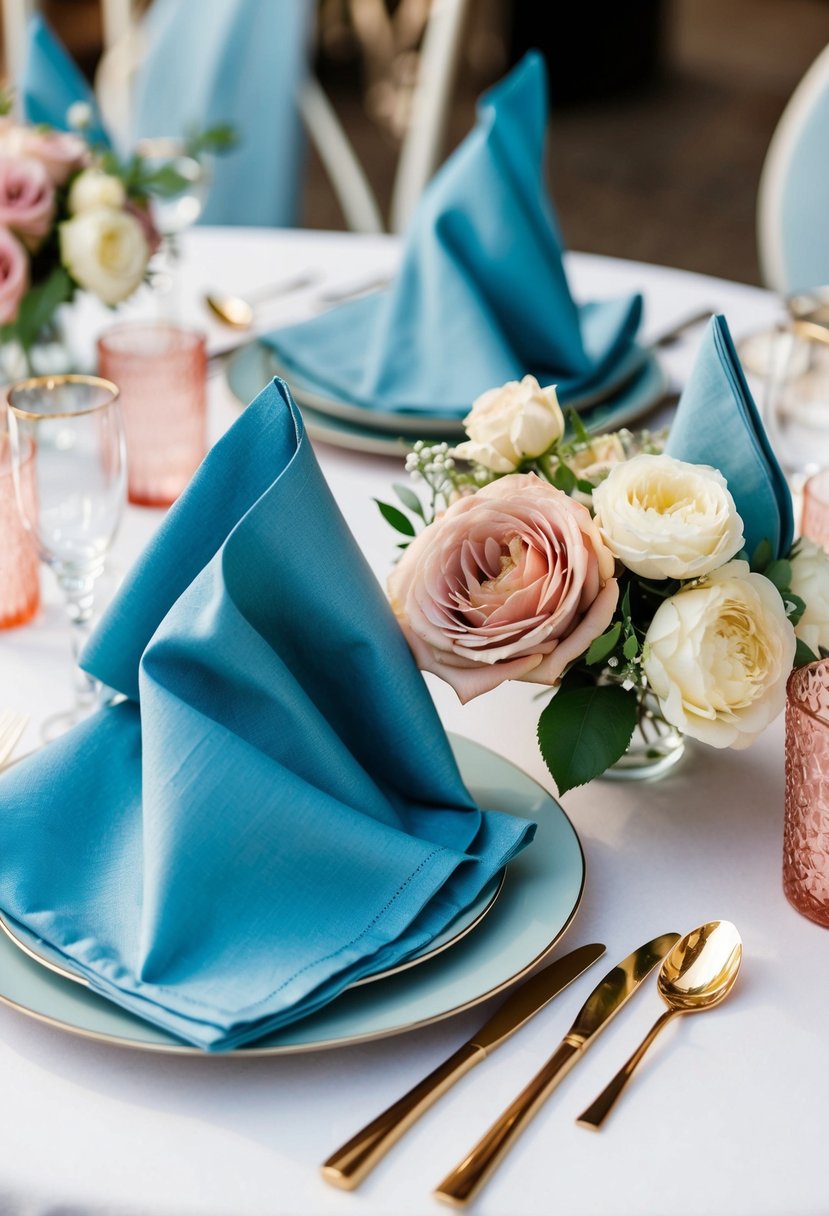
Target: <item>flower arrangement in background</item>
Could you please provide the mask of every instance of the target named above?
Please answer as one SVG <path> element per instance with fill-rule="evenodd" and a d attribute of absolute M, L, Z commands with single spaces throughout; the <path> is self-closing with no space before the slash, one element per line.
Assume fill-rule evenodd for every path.
<path fill-rule="evenodd" d="M 78 289 L 89 291 L 110 307 L 124 301 L 145 279 L 149 263 L 161 240 L 153 218 L 153 202 L 183 188 L 173 163 L 148 166 L 138 154 L 122 162 L 114 152 L 94 148 L 83 135 L 88 117 L 82 104 L 71 108 L 76 130 L 67 132 L 19 123 L 12 117 L 10 97 L 0 95 L 0 341 L 17 345 L 22 372 L 27 370 L 30 350 L 52 323 L 58 306 L 70 301 Z M 223 126 L 193 137 L 191 144 L 195 156 L 232 147 L 233 133 Z"/>
<path fill-rule="evenodd" d="M 591 780 L 619 761 L 645 716 L 658 716 L 684 735 L 717 747 L 746 747 L 782 709 L 789 672 L 829 649 L 829 557 L 807 540 L 796 541 L 788 557 L 776 560 L 765 541 L 751 556 L 744 552 L 743 524 L 722 473 L 711 467 L 684 462 L 661 452 L 664 436 L 624 431 L 592 437 L 573 413 L 569 435 L 554 391 L 529 376 L 480 396 L 465 421 L 468 439 L 456 446 L 416 444 L 405 466 L 425 495 L 403 484 L 394 487 L 403 508 L 378 502 L 385 519 L 403 535 L 402 554 L 389 579 L 390 601 L 419 665 L 449 682 L 464 702 L 510 679 L 550 685 L 555 693 L 539 715 L 539 748 L 560 792 Z"/>

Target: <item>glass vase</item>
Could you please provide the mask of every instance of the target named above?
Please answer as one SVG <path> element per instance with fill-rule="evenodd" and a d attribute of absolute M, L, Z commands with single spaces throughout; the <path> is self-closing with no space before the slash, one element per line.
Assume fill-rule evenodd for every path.
<path fill-rule="evenodd" d="M 639 690 L 637 723 L 628 747 L 618 760 L 603 773 L 604 779 L 624 781 L 646 781 L 661 778 L 673 769 L 683 756 L 685 747 L 685 736 L 664 718 L 658 699 L 649 689 Z"/>

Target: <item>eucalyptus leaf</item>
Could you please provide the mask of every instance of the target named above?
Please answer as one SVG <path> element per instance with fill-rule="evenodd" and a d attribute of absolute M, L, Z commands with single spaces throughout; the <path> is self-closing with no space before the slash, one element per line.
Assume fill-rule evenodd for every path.
<path fill-rule="evenodd" d="M 622 756 L 629 744 L 637 722 L 637 696 L 634 690 L 627 690 L 617 685 L 596 685 L 569 689 L 564 684 L 541 714 L 538 724 L 538 742 L 544 760 L 561 794 L 600 775 Z"/>
<path fill-rule="evenodd" d="M 401 511 L 396 507 L 390 504 L 374 499 L 374 500 L 385 520 L 397 531 L 409 537 L 413 537 L 416 535 L 414 526 L 410 519 Z"/>
<path fill-rule="evenodd" d="M 423 507 L 416 493 L 407 486 L 399 483 L 394 483 L 392 487 L 395 493 L 404 506 L 421 518 L 424 518 L 424 512 Z"/>
<path fill-rule="evenodd" d="M 639 646 L 638 641 L 635 635 L 631 634 L 626 639 L 623 646 L 623 656 L 629 661 L 633 660 L 636 656 L 639 650 Z"/>

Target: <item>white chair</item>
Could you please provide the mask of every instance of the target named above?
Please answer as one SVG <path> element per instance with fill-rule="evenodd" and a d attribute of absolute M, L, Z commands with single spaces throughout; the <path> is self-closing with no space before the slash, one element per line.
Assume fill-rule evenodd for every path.
<path fill-rule="evenodd" d="M 769 288 L 787 294 L 829 284 L 829 49 L 828 45 L 810 67 L 795 90 L 776 127 L 767 152 L 759 184 L 757 226 L 759 259 L 763 281 Z"/>
<path fill-rule="evenodd" d="M 431 0 L 419 61 L 418 77 L 413 97 L 410 123 L 399 153 L 390 209 L 389 230 L 403 231 L 418 197 L 442 159 L 445 131 L 470 0 Z M 385 227 L 377 200 L 335 109 L 316 78 L 309 72 L 297 102 L 302 120 L 330 180 L 348 228 L 356 231 L 383 232 Z M 109 129 L 124 134 L 130 127 L 130 86 L 142 59 L 141 23 L 133 0 L 101 0 L 104 51 L 94 88 Z M 37 0 L 1 0 L 9 80 L 16 80 L 25 62 L 27 21 L 37 6 Z"/>

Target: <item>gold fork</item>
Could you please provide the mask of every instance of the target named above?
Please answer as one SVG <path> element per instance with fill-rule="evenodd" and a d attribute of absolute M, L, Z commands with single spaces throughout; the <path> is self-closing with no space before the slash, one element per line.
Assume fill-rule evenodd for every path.
<path fill-rule="evenodd" d="M 28 716 L 7 710 L 0 714 L 0 771 L 7 766 L 20 739 L 28 723 Z"/>

